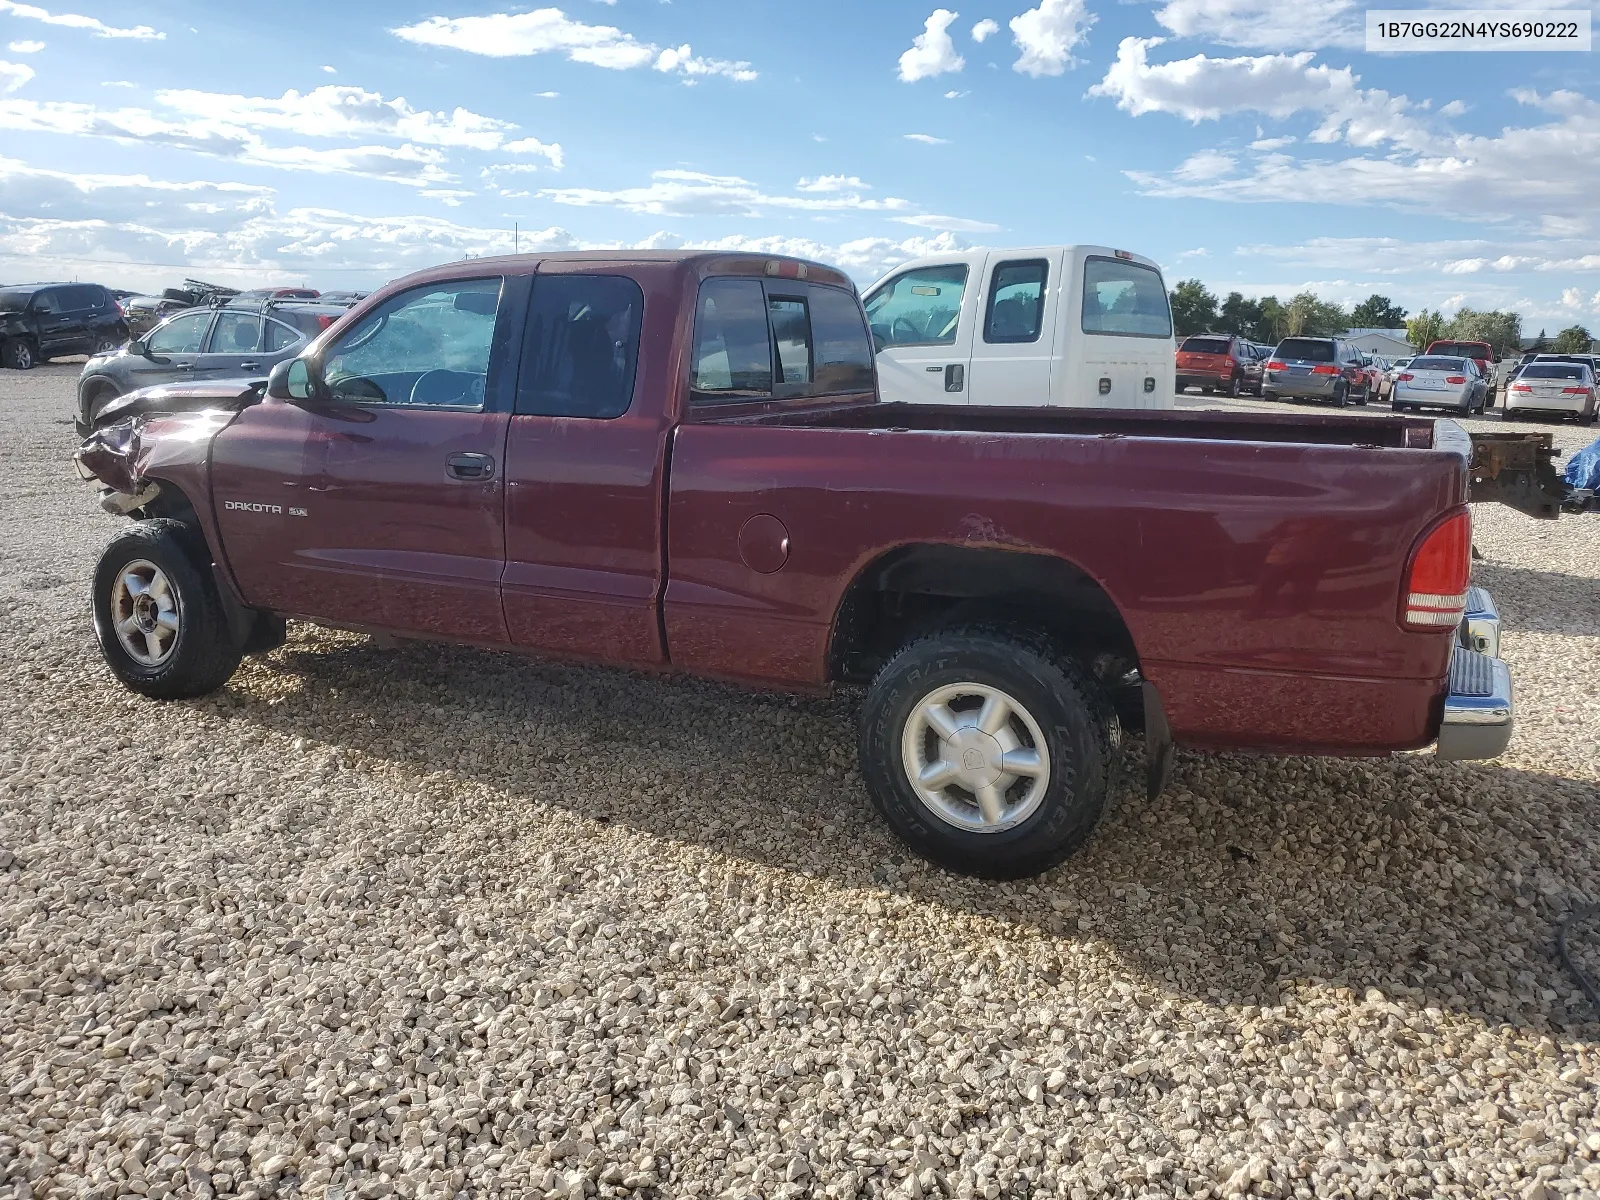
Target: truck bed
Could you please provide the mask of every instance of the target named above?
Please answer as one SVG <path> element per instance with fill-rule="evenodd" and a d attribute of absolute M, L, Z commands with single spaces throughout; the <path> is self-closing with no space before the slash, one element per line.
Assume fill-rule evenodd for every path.
<path fill-rule="evenodd" d="M 1412 548 L 1436 519 L 1467 504 L 1470 439 L 1450 421 L 1360 415 L 1189 413 L 838 404 L 805 409 L 696 413 L 674 435 L 671 455 L 664 625 L 673 663 L 728 676 L 816 686 L 833 649 L 833 620 L 850 585 L 909 549 L 930 545 L 1045 557 L 1112 604 L 1132 639 L 1143 676 L 1160 692 L 1180 743 L 1319 753 L 1369 753 L 1426 746 L 1436 734 L 1449 668 L 1450 638 L 1405 630 L 1398 621 L 1399 591 Z M 782 545 L 782 570 L 754 571 L 739 556 L 761 535 Z M 1013 560 L 990 558 L 992 569 L 1003 572 Z"/>

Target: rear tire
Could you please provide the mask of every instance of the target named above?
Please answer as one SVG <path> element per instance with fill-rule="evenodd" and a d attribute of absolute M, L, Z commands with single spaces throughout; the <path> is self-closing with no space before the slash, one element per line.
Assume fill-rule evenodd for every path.
<path fill-rule="evenodd" d="M 1332 399 L 1334 406 L 1341 408 L 1347 407 L 1349 401 L 1349 394 L 1348 385 L 1342 381 L 1336 387 Z"/>
<path fill-rule="evenodd" d="M 1278 394 L 1263 388 L 1259 395 L 1264 401 L 1273 402 L 1277 402 L 1281 399 Z"/>
<path fill-rule="evenodd" d="M 1028 632 L 976 625 L 939 632 L 910 643 L 888 662 L 871 685 L 861 714 L 860 765 L 875 807 L 906 844 L 920 855 L 952 871 L 994 880 L 1037 875 L 1062 861 L 1086 842 L 1109 804 L 1119 760 L 1121 726 L 1101 687 L 1046 640 Z M 1007 760 L 1031 768 L 1015 775 L 1003 770 Z M 1001 715 L 987 731 L 977 723 L 990 712 Z M 942 726 L 955 729 L 948 738 L 937 731 Z"/>
<path fill-rule="evenodd" d="M 1243 382 L 1241 377 L 1237 373 L 1231 378 L 1228 395 L 1232 398 L 1238 399 L 1243 393 Z"/>
<path fill-rule="evenodd" d="M 167 519 L 140 521 L 116 535 L 104 550 L 94 575 L 91 608 L 97 640 L 111 672 L 130 690 L 160 700 L 188 699 L 215 691 L 229 680 L 240 663 L 240 650 L 232 642 L 216 586 L 204 564 L 208 557 L 199 534 L 179 521 Z"/>

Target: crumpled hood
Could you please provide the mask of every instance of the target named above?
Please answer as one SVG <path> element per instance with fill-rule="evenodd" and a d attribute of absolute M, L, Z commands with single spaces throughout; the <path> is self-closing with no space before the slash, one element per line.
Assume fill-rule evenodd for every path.
<path fill-rule="evenodd" d="M 265 381 L 259 378 L 236 378 L 197 382 L 180 382 L 156 385 L 128 393 L 113 400 L 94 416 L 96 430 L 133 417 L 161 413 L 181 413 L 212 409 L 233 413 L 259 401 L 264 393 Z"/>

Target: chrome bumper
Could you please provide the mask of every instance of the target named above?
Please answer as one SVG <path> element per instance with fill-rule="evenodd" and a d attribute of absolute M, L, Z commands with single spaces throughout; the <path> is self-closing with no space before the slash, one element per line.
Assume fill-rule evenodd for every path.
<path fill-rule="evenodd" d="M 1445 699 L 1443 718 L 1437 741 L 1437 758 L 1449 761 L 1491 759 L 1503 753 L 1511 739 L 1514 723 L 1513 687 L 1509 670 L 1503 660 L 1458 645 L 1453 655 L 1449 677 L 1449 691 Z"/>

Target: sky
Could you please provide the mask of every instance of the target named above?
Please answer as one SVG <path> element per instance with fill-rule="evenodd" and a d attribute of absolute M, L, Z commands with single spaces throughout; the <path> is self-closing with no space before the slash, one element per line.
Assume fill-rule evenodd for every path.
<path fill-rule="evenodd" d="M 713 246 L 799 254 L 844 266 L 864 286 L 899 261 L 948 248 L 1094 242 L 1150 255 L 1170 281 L 1198 276 L 1215 291 L 1288 296 L 1305 289 L 1348 305 L 1378 291 L 1408 309 L 1513 308 L 1529 333 L 1600 320 L 1600 92 L 1593 53 L 1366 53 L 1363 9 L 1349 0 L 992 0 L 946 8 L 897 0 L 572 0 L 544 9 L 492 0 L 276 1 L 258 6 L 174 0 L 0 0 L 0 280 L 83 279 L 143 290 L 192 276 L 224 283 L 369 288 L 410 270 L 471 255 L 606 246 Z"/>

